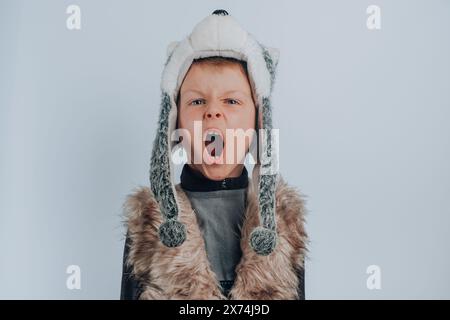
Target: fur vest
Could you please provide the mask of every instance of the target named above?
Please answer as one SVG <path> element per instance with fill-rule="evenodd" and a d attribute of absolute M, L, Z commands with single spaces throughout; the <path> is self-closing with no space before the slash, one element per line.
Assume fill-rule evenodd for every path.
<path fill-rule="evenodd" d="M 305 210 L 303 197 L 293 188 L 288 186 L 280 177 L 276 189 L 276 215 L 278 242 L 276 249 L 268 256 L 257 255 L 249 246 L 249 233 L 259 224 L 258 205 L 255 189 L 256 185 L 249 179 L 246 208 L 241 231 L 241 239 L 242 257 L 236 268 L 236 277 L 228 298 L 222 294 L 219 282 L 211 268 L 206 253 L 205 244 L 194 211 L 188 198 L 179 185 L 176 186 L 179 207 L 179 219 L 187 227 L 187 239 L 181 246 L 173 248 L 166 247 L 158 240 L 158 228 L 162 221 L 159 206 L 148 187 L 141 187 L 128 197 L 124 206 L 129 242 L 129 252 L 125 262 L 136 279 L 141 283 L 142 289 L 139 299 L 185 299 L 208 300 L 220 299 L 259 300 L 280 299 L 278 300 L 298 299 L 299 269 L 304 268 L 303 264 L 306 252 L 307 236 L 304 227 Z"/>

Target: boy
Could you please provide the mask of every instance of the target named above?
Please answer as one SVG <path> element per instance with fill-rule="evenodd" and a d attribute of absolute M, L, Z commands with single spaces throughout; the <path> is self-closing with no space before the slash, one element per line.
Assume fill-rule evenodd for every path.
<path fill-rule="evenodd" d="M 153 149 L 150 173 L 151 188 L 141 188 L 129 197 L 125 205 L 128 232 L 125 248 L 121 299 L 304 299 L 304 261 L 307 237 L 304 228 L 304 204 L 298 193 L 287 186 L 276 171 L 276 148 L 272 133 L 270 95 L 273 86 L 277 57 L 276 51 L 262 46 L 245 31 L 223 10 L 217 10 L 196 26 L 190 36 L 183 41 L 170 46 L 162 81 L 162 102 L 158 130 Z M 186 151 L 188 160 L 182 171 L 180 185 L 173 186 L 171 152 L 180 146 Z M 245 157 L 253 145 L 258 145 L 257 162 L 253 171 L 253 178 L 249 179 L 244 163 Z M 235 134 L 251 132 L 256 134 Z"/>

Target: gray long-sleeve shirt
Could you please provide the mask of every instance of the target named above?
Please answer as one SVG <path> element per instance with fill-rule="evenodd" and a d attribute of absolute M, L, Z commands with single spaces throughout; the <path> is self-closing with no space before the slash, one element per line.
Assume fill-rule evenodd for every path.
<path fill-rule="evenodd" d="M 241 234 L 240 231 L 244 215 L 246 200 L 246 189 L 236 189 L 232 190 L 223 190 L 204 192 L 197 192 L 185 191 L 190 200 L 196 215 L 200 229 L 204 238 L 207 255 L 210 264 L 218 279 L 224 288 L 233 282 L 235 277 L 235 269 L 241 258 L 242 254 L 240 243 Z"/>

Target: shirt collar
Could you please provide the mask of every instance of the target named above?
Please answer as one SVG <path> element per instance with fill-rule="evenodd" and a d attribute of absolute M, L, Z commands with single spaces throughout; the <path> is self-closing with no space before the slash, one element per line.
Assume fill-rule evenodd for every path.
<path fill-rule="evenodd" d="M 184 190 L 198 192 L 202 192 L 224 190 L 233 190 L 238 189 L 247 188 L 248 184 L 248 173 L 244 165 L 241 175 L 237 177 L 226 178 L 222 180 L 212 180 L 204 176 L 199 172 L 191 168 L 187 163 L 183 167 L 180 180 L 181 180 L 181 186 Z"/>

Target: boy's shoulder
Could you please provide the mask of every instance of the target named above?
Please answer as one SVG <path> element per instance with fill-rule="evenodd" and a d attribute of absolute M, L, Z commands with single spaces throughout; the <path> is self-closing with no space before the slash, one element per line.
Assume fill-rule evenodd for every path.
<path fill-rule="evenodd" d="M 276 211 L 283 217 L 291 215 L 296 216 L 300 216 L 303 218 L 306 213 L 305 202 L 306 204 L 306 196 L 296 187 L 287 183 L 279 173 L 275 186 L 275 199 Z M 257 197 L 258 191 L 258 180 L 253 177 L 249 179 L 249 190 L 251 197 L 255 197 L 255 202 Z"/>
<path fill-rule="evenodd" d="M 127 196 L 123 206 L 124 217 L 125 221 L 129 228 L 136 227 L 143 222 L 152 222 L 152 225 L 162 221 L 160 213 L 159 205 L 155 198 L 153 193 L 149 187 L 145 186 L 141 186 L 132 190 L 132 192 Z"/>
<path fill-rule="evenodd" d="M 275 198 L 276 204 L 276 214 L 279 218 L 278 223 L 279 228 L 289 230 L 291 240 L 297 239 L 297 244 L 301 251 L 304 252 L 308 237 L 305 227 L 307 211 L 306 208 L 306 196 L 297 188 L 286 183 L 280 175 L 276 185 L 276 194 Z"/>
<path fill-rule="evenodd" d="M 306 197 L 299 189 L 292 185 L 290 185 L 280 176 L 277 182 L 276 187 L 276 205 L 277 209 L 291 209 L 294 211 L 303 215 L 305 214 L 305 199 Z"/>

